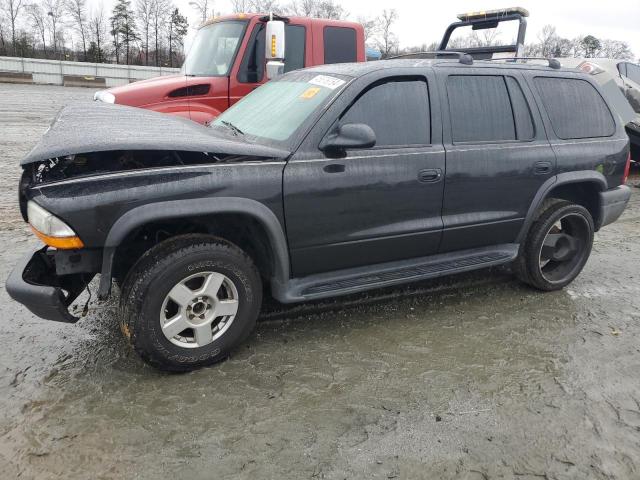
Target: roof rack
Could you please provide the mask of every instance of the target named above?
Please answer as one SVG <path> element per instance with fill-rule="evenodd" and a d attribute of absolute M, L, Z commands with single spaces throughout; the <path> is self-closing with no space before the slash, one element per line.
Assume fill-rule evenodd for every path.
<path fill-rule="evenodd" d="M 505 58 L 498 58 L 486 59 L 489 61 L 512 61 L 515 63 L 516 60 L 543 60 L 548 62 L 548 66 L 553 69 L 561 69 L 561 64 L 558 60 L 554 58 L 540 57 L 507 57 Z"/>
<path fill-rule="evenodd" d="M 467 65 L 473 65 L 473 58 L 469 55 L 463 52 L 454 51 L 448 50 L 445 51 L 441 50 L 436 51 L 424 51 L 408 53 L 395 56 L 387 58 L 390 60 L 392 59 L 409 58 L 437 58 L 438 56 L 445 55 L 457 56 L 459 63 Z"/>

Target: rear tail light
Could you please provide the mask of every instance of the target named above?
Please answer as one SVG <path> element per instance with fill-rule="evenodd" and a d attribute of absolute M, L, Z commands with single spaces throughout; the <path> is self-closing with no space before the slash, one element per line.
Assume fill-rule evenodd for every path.
<path fill-rule="evenodd" d="M 584 62 L 579 65 L 579 69 L 583 71 L 585 73 L 592 75 L 596 75 L 604 72 L 604 70 L 597 65 L 593 63 L 589 62 Z"/>
<path fill-rule="evenodd" d="M 631 154 L 629 151 L 629 153 L 625 167 L 623 177 L 622 183 L 624 184 L 627 182 L 630 172 L 631 158 Z"/>

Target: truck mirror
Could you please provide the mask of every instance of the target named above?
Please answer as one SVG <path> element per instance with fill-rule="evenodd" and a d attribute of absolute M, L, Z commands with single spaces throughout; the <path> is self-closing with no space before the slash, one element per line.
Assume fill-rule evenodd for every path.
<path fill-rule="evenodd" d="M 265 57 L 267 61 L 266 68 L 267 79 L 270 79 L 283 73 L 284 72 L 285 48 L 285 23 L 280 20 L 271 20 L 266 23 L 266 28 Z"/>

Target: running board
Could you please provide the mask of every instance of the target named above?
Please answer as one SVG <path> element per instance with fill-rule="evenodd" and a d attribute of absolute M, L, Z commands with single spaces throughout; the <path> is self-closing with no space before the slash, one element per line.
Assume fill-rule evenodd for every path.
<path fill-rule="evenodd" d="M 343 270 L 292 279 L 285 285 L 272 284 L 272 293 L 277 300 L 283 303 L 291 303 L 350 294 L 378 288 L 459 273 L 509 263 L 517 257 L 519 244 L 504 244 L 495 246 L 436 255 Z"/>

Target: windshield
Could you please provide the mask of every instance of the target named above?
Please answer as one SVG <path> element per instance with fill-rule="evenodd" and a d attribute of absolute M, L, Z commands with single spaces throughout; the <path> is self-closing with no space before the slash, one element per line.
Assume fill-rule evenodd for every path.
<path fill-rule="evenodd" d="M 315 113 L 329 103 L 347 82 L 347 77 L 340 75 L 321 75 L 310 72 L 292 72 L 259 87 L 221 115 L 211 124 L 214 127 L 232 130 L 235 134 L 256 137 L 264 142 L 281 146 L 289 141 L 294 133 Z"/>
<path fill-rule="evenodd" d="M 242 21 L 225 21 L 211 24 L 200 29 L 195 37 L 191 48 L 185 60 L 182 72 L 187 75 L 194 76 L 227 76 L 232 65 L 239 45 L 242 39 L 246 23 Z"/>

